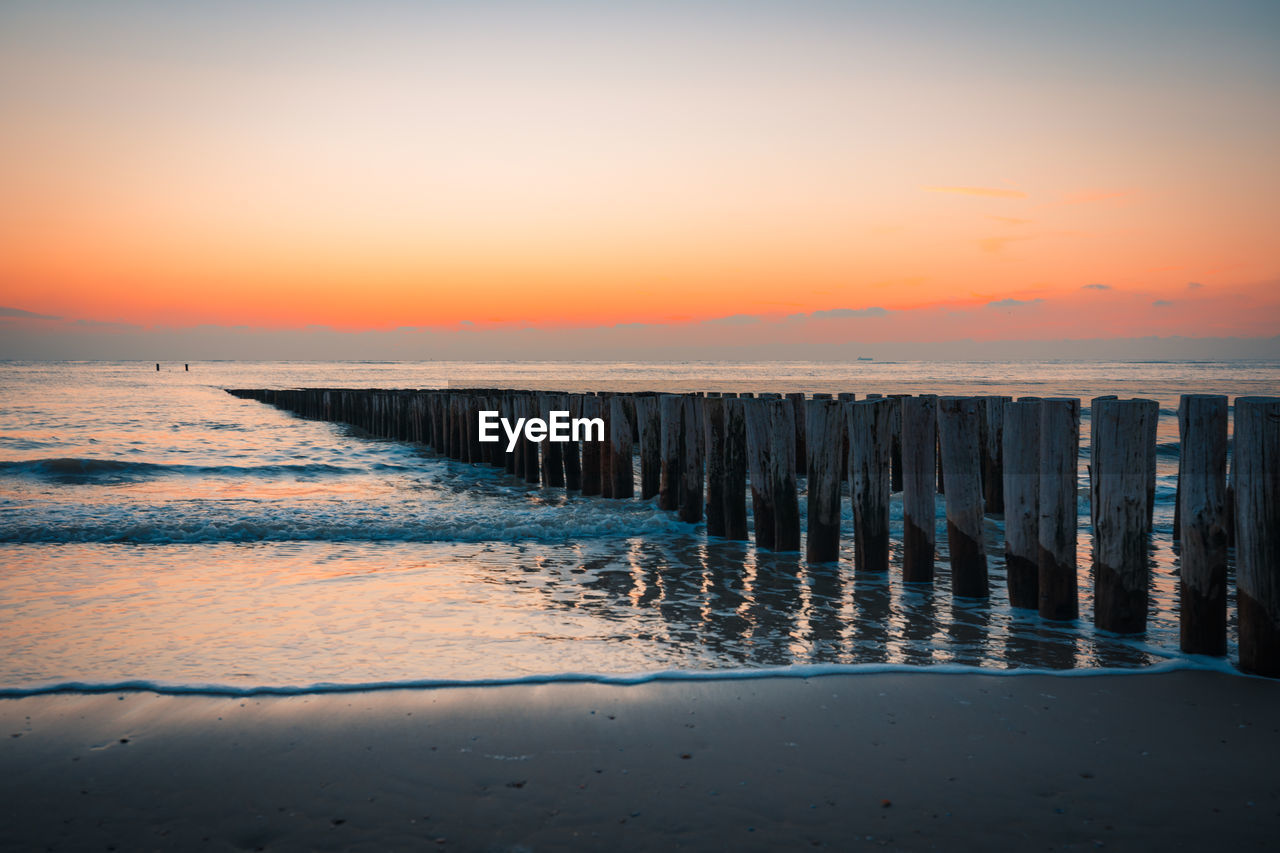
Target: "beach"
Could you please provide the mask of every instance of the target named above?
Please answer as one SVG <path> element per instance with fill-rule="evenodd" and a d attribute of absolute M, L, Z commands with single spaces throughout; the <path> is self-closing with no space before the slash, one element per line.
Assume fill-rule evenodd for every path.
<path fill-rule="evenodd" d="M 1179 671 L 1155 674 L 1091 675 L 894 673 L 663 681 L 626 685 L 563 682 L 244 697 L 126 692 L 94 694 L 59 693 L 0 700 L 3 723 L 0 846 L 9 849 L 385 850 L 709 849 L 1084 850 L 1270 849 L 1279 830 L 1280 683 L 1219 673 Z"/>

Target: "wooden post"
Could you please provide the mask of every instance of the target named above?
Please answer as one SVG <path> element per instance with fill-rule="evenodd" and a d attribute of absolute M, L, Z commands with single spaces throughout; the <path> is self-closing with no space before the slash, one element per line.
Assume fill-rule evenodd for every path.
<path fill-rule="evenodd" d="M 682 461 L 679 517 L 686 522 L 695 523 L 703 520 L 704 499 L 703 476 L 703 397 L 687 396 L 682 398 Z"/>
<path fill-rule="evenodd" d="M 841 404 L 833 400 L 813 399 L 806 402 L 807 471 L 806 475 L 808 492 L 806 558 L 809 563 L 830 562 L 838 560 L 840 548 L 841 470 L 840 460 L 841 440 L 844 430 L 844 420 Z"/>
<path fill-rule="evenodd" d="M 725 538 L 745 542 L 748 538 L 748 526 L 746 508 L 747 443 L 744 406 L 746 401 L 740 399 L 729 399 L 725 401 L 724 424 L 723 466 L 724 474 L 723 498 L 725 513 Z"/>
<path fill-rule="evenodd" d="M 855 569 L 860 572 L 887 572 L 889 567 L 889 513 L 891 480 L 892 418 L 893 401 L 881 398 L 869 398 L 864 401 L 846 404 L 848 433 L 850 438 L 849 472 L 855 536 Z"/>
<path fill-rule="evenodd" d="M 769 401 L 761 399 L 744 399 L 745 427 L 747 443 L 747 455 L 753 510 L 753 523 L 756 547 L 771 550 L 775 547 L 775 520 L 773 486 L 770 474 L 772 467 L 770 459 L 773 449 L 770 443 L 770 424 Z"/>
<path fill-rule="evenodd" d="M 724 470 L 725 400 L 717 395 L 707 397 L 703 402 L 706 456 L 706 531 L 708 536 L 724 537 L 726 528 L 726 516 L 724 500 L 725 482 Z"/>
<path fill-rule="evenodd" d="M 1228 398 L 1220 395 L 1182 395 L 1179 406 L 1180 450 L 1178 499 L 1185 530 L 1181 541 L 1180 564 L 1180 648 L 1185 653 L 1223 656 L 1227 649 L 1227 574 L 1228 548 L 1226 498 L 1226 468 L 1228 421 Z"/>
<path fill-rule="evenodd" d="M 1003 484 L 1003 456 L 1004 406 L 1013 399 L 1007 396 L 987 396 L 982 398 L 984 427 L 982 456 L 985 513 L 1001 515 L 1005 513 L 1005 502 Z"/>
<path fill-rule="evenodd" d="M 614 482 L 612 470 L 613 455 L 613 432 L 612 401 L 613 394 L 598 393 L 601 416 L 604 422 L 604 433 L 600 459 L 601 478 L 601 497 L 606 498 L 614 498 Z"/>
<path fill-rule="evenodd" d="M 1005 507 L 1005 552 L 1007 584 L 1011 607 L 1038 610 L 1039 510 L 1039 484 L 1041 400 L 1026 397 L 1004 404 L 1002 420 L 1003 426 L 1002 454 L 1003 466 L 1003 488 Z"/>
<path fill-rule="evenodd" d="M 659 493 L 662 467 L 661 444 L 662 440 L 661 421 L 658 397 L 651 394 L 643 394 L 635 397 L 634 402 L 639 434 L 641 477 L 641 498 L 645 500 L 652 498 Z"/>
<path fill-rule="evenodd" d="M 902 397 L 900 403 L 902 485 L 904 525 L 903 540 L 903 582 L 908 583 L 933 583 L 936 546 L 935 493 L 937 399 L 936 395 L 922 395 L 918 397 Z"/>
<path fill-rule="evenodd" d="M 769 462 L 774 502 L 775 540 L 773 551 L 778 552 L 799 551 L 801 537 L 795 459 L 796 432 L 793 403 L 789 400 L 770 399 L 765 401 L 770 421 L 770 446 Z"/>
<path fill-rule="evenodd" d="M 1092 450 L 1090 450 L 1090 460 L 1086 467 L 1089 489 L 1090 530 L 1093 530 L 1096 521 L 1094 513 L 1098 503 L 1096 491 L 1096 477 L 1094 477 L 1094 469 L 1092 455 Z M 1090 404 L 1090 418 L 1092 423 L 1093 413 L 1102 401 L 1119 399 L 1117 395 L 1105 395 L 1092 398 Z"/>
<path fill-rule="evenodd" d="M 1093 530 L 1094 620 L 1098 628 L 1118 633 L 1141 633 L 1146 629 L 1149 576 L 1147 554 L 1148 546 L 1147 491 L 1149 421 L 1158 414 L 1158 406 L 1153 400 L 1096 400 L 1091 407 L 1091 458 L 1097 503 Z"/>
<path fill-rule="evenodd" d="M 682 468 L 683 396 L 664 394 L 659 397 L 659 403 L 661 427 L 661 465 L 658 504 L 662 510 L 674 511 L 679 509 L 682 474 Z"/>
<path fill-rule="evenodd" d="M 937 484 L 936 493 L 940 495 L 945 495 L 945 475 L 943 465 L 940 463 L 937 468 Z M 937 454 L 940 461 L 942 457 L 941 448 L 941 435 L 939 431 L 937 439 Z"/>
<path fill-rule="evenodd" d="M 542 475 L 544 485 L 550 487 L 565 487 L 564 448 L 567 443 L 553 442 L 549 438 L 544 442 L 542 451 L 543 467 Z M 539 408 L 539 416 L 548 423 L 548 437 L 550 428 L 550 412 L 559 408 L 559 399 L 557 395 L 539 393 L 537 397 Z"/>
<path fill-rule="evenodd" d="M 1145 527 L 1148 537 L 1152 531 L 1154 524 L 1154 511 L 1158 466 L 1157 443 L 1160 405 L 1154 401 L 1150 401 L 1149 407 L 1154 405 L 1154 412 L 1147 420 L 1144 442 L 1146 449 L 1146 513 Z"/>
<path fill-rule="evenodd" d="M 611 459 L 609 468 L 612 479 L 611 497 L 621 499 L 634 498 L 634 478 L 632 461 L 633 443 L 633 434 L 630 424 L 630 410 L 633 404 L 632 398 L 627 395 L 617 394 L 608 399 L 611 413 L 609 423 L 613 426 L 610 436 Z"/>
<path fill-rule="evenodd" d="M 807 472 L 808 457 L 806 447 L 805 394 L 801 392 L 787 393 L 784 397 L 791 403 L 795 428 L 796 467 L 799 472 Z"/>
<path fill-rule="evenodd" d="M 1079 445 L 1080 402 L 1079 398 L 1046 398 L 1041 402 L 1038 555 L 1039 612 L 1042 618 L 1061 621 L 1077 619 L 1078 614 L 1077 575 L 1077 472 Z"/>
<path fill-rule="evenodd" d="M 521 441 L 524 447 L 525 459 L 525 482 L 537 485 L 540 481 L 540 462 L 541 444 L 522 437 Z M 536 401 L 532 393 L 521 394 L 521 416 L 528 418 L 536 417 L 538 412 Z"/>
<path fill-rule="evenodd" d="M 1237 605 L 1240 669 L 1270 677 L 1280 677 L 1280 397 L 1239 397 L 1235 399 L 1234 427 L 1237 572 Z"/>
<path fill-rule="evenodd" d="M 435 427 L 435 441 L 433 448 L 438 455 L 448 456 L 449 438 L 448 414 L 447 412 L 449 396 L 447 392 L 441 392 L 433 396 Z M 359 410 L 360 404 L 359 396 L 353 393 L 351 401 L 353 418 L 358 420 L 361 414 Z M 505 394 L 503 400 L 503 410 L 504 414 L 508 412 Z M 509 473 L 514 469 L 508 468 Z"/>
<path fill-rule="evenodd" d="M 567 491 L 580 491 L 582 487 L 581 451 L 580 443 L 572 439 L 563 445 L 562 454 L 565 473 L 565 486 Z M 561 410 L 569 411 L 571 419 L 581 417 L 581 395 L 568 395 L 560 394 L 558 398 L 558 404 Z"/>
<path fill-rule="evenodd" d="M 979 400 L 969 397 L 941 397 L 938 402 L 938 431 L 942 463 L 940 468 L 945 471 L 946 486 L 945 497 L 953 595 L 965 597 L 985 597 L 989 594 L 983 523 L 979 436 L 980 425 Z"/>
<path fill-rule="evenodd" d="M 908 394 L 890 394 L 887 398 L 894 401 L 891 417 L 891 428 L 892 438 L 891 461 L 892 474 L 891 489 L 894 493 L 902 492 L 904 488 L 904 478 L 902 454 L 902 406 L 900 401 L 913 396 Z"/>
<path fill-rule="evenodd" d="M 1178 459 L 1176 475 L 1174 513 L 1172 525 L 1172 539 L 1176 544 L 1181 538 L 1181 517 L 1182 501 L 1181 497 L 1183 468 L 1184 444 L 1180 438 L 1178 449 Z M 1180 437 L 1185 435 L 1186 429 L 1184 405 L 1187 395 L 1182 395 L 1177 410 L 1177 415 Z"/>
<path fill-rule="evenodd" d="M 525 470 L 525 454 L 518 438 L 508 455 L 506 470 L 523 481 Z M 503 403 L 503 416 L 513 424 L 519 416 L 519 395 L 514 392 L 510 392 L 505 395 Z M 505 433 L 500 439 L 505 450 L 507 443 Z M 450 430 L 450 443 L 452 440 L 452 434 Z"/>
<path fill-rule="evenodd" d="M 604 448 L 604 442 L 595 440 L 595 431 L 590 431 L 582 443 L 581 470 L 581 491 L 584 496 L 597 496 L 601 494 L 601 458 Z M 581 396 L 581 417 L 588 419 L 601 417 L 601 399 L 595 395 L 585 394 Z"/>
<path fill-rule="evenodd" d="M 848 419 L 847 414 L 841 417 L 842 427 L 841 450 L 841 483 L 848 482 L 849 474 L 848 463 L 850 450 L 849 445 L 849 438 L 847 426 Z M 856 401 L 856 392 L 838 392 L 837 399 L 842 405 Z"/>
<path fill-rule="evenodd" d="M 479 412 L 483 407 L 482 397 L 476 394 L 468 395 L 467 418 L 470 455 L 470 461 L 474 464 L 479 464 L 484 460 L 484 456 L 487 446 L 479 441 Z M 398 412 L 400 408 L 401 398 L 397 395 L 396 406 Z"/>

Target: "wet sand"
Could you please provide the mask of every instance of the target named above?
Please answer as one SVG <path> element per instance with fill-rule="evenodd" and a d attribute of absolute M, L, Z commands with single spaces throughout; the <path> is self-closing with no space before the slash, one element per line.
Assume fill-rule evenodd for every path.
<path fill-rule="evenodd" d="M 892 674 L 614 685 L 554 684 L 247 698 L 159 695 L 142 691 L 102 695 L 64 694 L 0 700 L 0 847 L 7 849 L 387 850 L 695 849 L 1094 850 L 1273 849 L 1280 828 L 1280 683 L 1204 672 L 1085 677 Z"/>

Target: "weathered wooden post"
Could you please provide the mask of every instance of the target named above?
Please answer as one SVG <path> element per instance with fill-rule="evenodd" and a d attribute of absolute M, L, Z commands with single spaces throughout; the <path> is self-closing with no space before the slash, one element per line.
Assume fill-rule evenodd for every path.
<path fill-rule="evenodd" d="M 599 393 L 601 417 L 604 423 L 604 433 L 600 456 L 601 482 L 601 497 L 606 498 L 614 498 L 614 484 L 612 466 L 614 456 L 612 451 L 613 441 L 613 423 L 611 398 L 616 395 L 603 392 Z"/>
<path fill-rule="evenodd" d="M 749 538 L 746 504 L 747 443 L 744 406 L 745 400 L 728 398 L 725 402 L 724 420 L 723 470 L 724 474 L 723 498 L 725 513 L 725 524 L 724 537 L 732 540 L 745 541 Z"/>
<path fill-rule="evenodd" d="M 542 443 L 533 441 L 523 436 L 523 430 L 521 441 L 523 445 L 525 457 L 525 481 L 530 484 L 538 484 L 540 480 L 540 457 Z M 525 392 L 520 396 L 521 406 L 521 416 L 528 418 L 536 417 L 538 413 L 536 400 L 531 392 Z"/>
<path fill-rule="evenodd" d="M 578 441 L 572 439 L 572 434 L 571 440 L 563 445 L 562 456 L 565 473 L 565 483 L 566 491 L 580 491 L 582 487 L 581 448 Z M 571 420 L 581 417 L 581 395 L 560 394 L 558 398 L 558 404 L 561 409 L 569 412 Z"/>
<path fill-rule="evenodd" d="M 785 398 L 791 403 L 795 428 L 796 467 L 799 472 L 806 472 L 808 463 L 806 439 L 805 403 L 806 399 L 805 394 L 801 392 L 786 393 Z"/>
<path fill-rule="evenodd" d="M 676 511 L 680 505 L 683 462 L 682 455 L 683 413 L 683 397 L 677 395 L 665 394 L 658 398 L 659 402 L 661 429 L 661 466 L 658 505 L 662 510 Z"/>
<path fill-rule="evenodd" d="M 612 479 L 611 497 L 619 499 L 634 498 L 634 478 L 632 461 L 633 433 L 630 424 L 630 410 L 633 404 L 632 398 L 627 395 L 618 394 L 611 397 L 608 401 L 611 410 L 610 423 L 613 428 L 610 435 L 611 460 L 609 468 Z"/>
<path fill-rule="evenodd" d="M 1016 608 L 1038 609 L 1038 562 L 1040 435 L 1041 410 L 1039 398 L 1022 397 L 1018 401 L 1005 403 L 1002 417 L 1003 429 L 1002 451 L 1005 512 L 1005 549 L 1007 586 L 1011 605 Z"/>
<path fill-rule="evenodd" d="M 467 440 L 465 399 L 461 391 L 451 395 L 451 412 L 453 420 L 453 426 L 451 439 L 452 449 L 451 458 L 460 461 L 466 461 L 469 452 Z M 382 421 L 381 400 L 374 394 L 375 410 L 375 430 L 380 430 Z"/>
<path fill-rule="evenodd" d="M 917 397 L 902 397 L 900 403 L 902 485 L 904 525 L 903 542 L 903 582 L 908 583 L 933 583 L 936 546 L 935 493 L 937 399 L 936 395 L 922 395 Z"/>
<path fill-rule="evenodd" d="M 1096 493 L 1096 479 L 1093 475 L 1093 461 L 1091 456 L 1089 461 L 1086 465 L 1086 474 L 1088 479 L 1089 491 L 1090 531 L 1094 528 L 1095 520 L 1094 511 L 1099 502 Z M 1090 402 L 1090 417 L 1092 422 L 1092 413 L 1101 401 L 1120 399 L 1116 395 L 1104 395 L 1093 398 Z"/>
<path fill-rule="evenodd" d="M 1091 406 L 1091 447 L 1092 476 L 1097 503 L 1093 530 L 1094 620 L 1098 628 L 1118 633 L 1141 633 L 1146 629 L 1149 579 L 1148 560 L 1147 488 L 1149 423 L 1158 413 L 1158 406 L 1153 400 L 1095 400 Z"/>
<path fill-rule="evenodd" d="M 1179 406 L 1180 450 L 1178 499 L 1185 531 L 1180 545 L 1180 648 L 1186 653 L 1223 656 L 1227 649 L 1227 574 L 1228 548 L 1226 500 L 1226 471 L 1228 420 L 1228 397 L 1219 395 L 1182 395 Z"/>
<path fill-rule="evenodd" d="M 601 459 L 604 449 L 604 442 L 595 440 L 596 432 L 592 430 L 586 433 L 582 445 L 581 472 L 581 491 L 584 496 L 597 496 L 601 494 Z M 595 395 L 583 394 L 580 403 L 582 418 L 591 419 L 601 417 L 601 399 Z"/>
<path fill-rule="evenodd" d="M 1172 525 L 1172 539 L 1175 543 L 1181 540 L 1181 519 L 1182 501 L 1181 497 L 1182 483 L 1182 461 L 1184 453 L 1184 443 L 1180 439 L 1178 449 L 1179 453 L 1176 474 L 1174 514 Z M 1186 428 L 1183 405 L 1187 395 L 1182 395 L 1177 410 L 1177 417 L 1180 437 L 1185 434 Z"/>
<path fill-rule="evenodd" d="M 770 474 L 772 469 L 771 456 L 774 449 L 770 443 L 770 422 L 769 401 L 761 399 L 744 399 L 745 428 L 747 444 L 747 457 L 752 498 L 754 535 L 757 548 L 775 549 L 775 514 L 773 484 Z"/>
<path fill-rule="evenodd" d="M 551 412 L 559 407 L 559 396 L 540 392 L 537 396 L 540 417 L 548 423 L 548 438 L 544 443 L 542 452 L 543 468 L 543 485 L 550 487 L 565 487 L 564 452 L 565 443 L 551 441 L 549 437 Z"/>
<path fill-rule="evenodd" d="M 725 400 L 717 395 L 707 397 L 703 404 L 706 456 L 706 531 L 708 536 L 724 537 L 726 528 L 726 513 L 724 501 L 725 483 L 724 457 L 725 437 Z"/>
<path fill-rule="evenodd" d="M 1000 515 L 1005 512 L 1005 502 L 1003 484 L 1003 456 L 1004 406 L 1013 399 L 1007 396 L 987 396 L 982 398 L 983 428 L 982 468 L 983 472 L 984 508 L 986 513 Z"/>
<path fill-rule="evenodd" d="M 854 518 L 855 569 L 859 571 L 887 572 L 889 564 L 889 513 L 891 478 L 892 418 L 893 401 L 877 397 L 870 397 L 863 401 L 846 404 L 847 428 L 850 440 L 849 472 L 850 476 L 850 492 Z"/>
<path fill-rule="evenodd" d="M 470 448 L 469 455 L 469 461 L 476 465 L 482 463 L 485 457 L 486 445 L 479 441 L 479 413 L 483 406 L 481 395 L 471 394 L 468 396 L 467 419 L 468 439 Z M 400 401 L 397 399 L 397 408 Z"/>
<path fill-rule="evenodd" d="M 936 493 L 940 495 L 945 495 L 945 474 L 943 465 L 940 463 L 937 468 L 937 484 Z M 942 457 L 941 446 L 941 435 L 939 431 L 937 439 L 937 444 L 936 453 L 940 461 Z"/>
<path fill-rule="evenodd" d="M 510 452 L 506 452 L 507 442 L 504 434 L 500 439 L 507 456 L 506 465 L 506 470 L 523 481 L 525 470 L 525 454 L 518 438 Z M 515 392 L 510 391 L 503 395 L 502 416 L 514 424 L 519 415 L 519 395 Z"/>
<path fill-rule="evenodd" d="M 811 563 L 837 561 L 840 552 L 841 467 L 840 462 L 841 438 L 844 432 L 844 418 L 840 402 L 828 399 L 813 399 L 806 402 L 807 474 L 807 488 L 808 492 L 806 558 Z"/>
<path fill-rule="evenodd" d="M 1234 452 L 1234 438 L 1229 436 L 1228 441 L 1227 501 L 1226 505 L 1228 520 L 1227 528 L 1229 547 L 1236 547 L 1236 526 L 1235 521 L 1236 513 L 1235 490 L 1235 480 L 1236 464 Z"/>
<path fill-rule="evenodd" d="M 433 448 L 438 455 L 448 456 L 448 430 L 447 407 L 448 396 L 447 392 L 441 392 L 433 395 L 434 439 Z M 357 395 L 353 393 L 350 400 L 352 408 L 351 412 L 353 419 L 358 420 L 359 416 L 359 400 Z"/>
<path fill-rule="evenodd" d="M 894 401 L 891 418 L 892 447 L 891 452 L 891 468 L 892 472 L 891 489 L 894 493 L 902 492 L 904 488 L 904 478 L 902 454 L 902 406 L 900 401 L 913 396 L 909 394 L 890 394 L 887 398 Z"/>
<path fill-rule="evenodd" d="M 634 403 L 638 426 L 640 453 L 641 481 L 641 497 L 646 501 L 659 493 L 662 467 L 662 437 L 659 398 L 651 393 L 635 396 Z"/>
<path fill-rule="evenodd" d="M 1155 413 L 1147 420 L 1147 433 L 1144 439 L 1147 453 L 1146 458 L 1146 531 L 1149 536 L 1154 526 L 1154 512 L 1157 478 L 1158 457 L 1157 452 L 1157 446 L 1159 415 L 1159 404 L 1151 400 Z"/>
<path fill-rule="evenodd" d="M 703 520 L 704 499 L 703 476 L 703 398 L 698 396 L 687 396 L 682 398 L 682 460 L 679 517 L 686 522 L 695 523 Z"/>
<path fill-rule="evenodd" d="M 789 400 L 770 399 L 765 401 L 770 421 L 770 434 L 769 475 L 771 479 L 774 504 L 775 537 L 773 550 L 777 552 L 799 551 L 801 537 L 795 459 L 795 446 L 796 432 L 793 403 Z"/>
<path fill-rule="evenodd" d="M 984 539 L 979 436 L 980 425 L 979 400 L 969 397 L 941 397 L 938 401 L 938 432 L 941 454 L 941 469 L 945 471 L 946 486 L 945 497 L 953 595 L 965 597 L 985 597 L 989 594 L 987 565 Z"/>
<path fill-rule="evenodd" d="M 1234 418 L 1234 455 L 1237 568 L 1237 605 L 1240 669 L 1270 677 L 1280 677 L 1280 397 L 1236 397 Z"/>
<path fill-rule="evenodd" d="M 1080 402 L 1078 398 L 1046 398 L 1041 403 L 1038 557 L 1039 613 L 1043 618 L 1062 621 L 1076 619 L 1078 615 L 1077 572 L 1077 473 L 1079 442 Z"/>

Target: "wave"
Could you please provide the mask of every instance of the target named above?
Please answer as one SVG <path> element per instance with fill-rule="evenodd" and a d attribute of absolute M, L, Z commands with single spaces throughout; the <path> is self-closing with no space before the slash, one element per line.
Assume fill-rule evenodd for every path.
<path fill-rule="evenodd" d="M 1190 655 L 1148 666 L 1128 668 L 1112 667 L 1069 669 L 1032 668 L 994 669 L 962 664 L 941 664 L 919 665 L 878 663 L 856 664 L 804 664 L 782 667 L 711 670 L 666 670 L 627 674 L 589 673 L 564 673 L 469 679 L 418 679 L 343 683 L 323 682 L 306 685 L 261 685 L 244 687 L 219 684 L 187 684 L 139 679 L 114 682 L 67 681 L 26 687 L 0 688 L 0 698 L 14 698 L 61 693 L 86 693 L 149 692 L 158 694 L 221 697 L 286 696 L 465 687 L 495 687 L 562 683 L 631 686 L 657 682 L 686 681 L 722 681 L 776 678 L 811 678 L 842 675 L 901 674 L 936 674 L 1011 677 L 1027 676 L 1082 677 L 1161 674 L 1179 671 L 1208 671 L 1248 678 L 1262 678 L 1240 672 L 1224 659 Z"/>
<path fill-rule="evenodd" d="M 0 460 L 0 476 L 41 478 L 58 482 L 119 482 L 166 475 L 249 477 L 289 475 L 302 476 L 360 474 L 373 470 L 410 470 L 402 466 L 383 464 L 367 467 L 356 467 L 319 463 L 298 463 L 243 466 L 227 465 L 192 465 L 75 457 L 59 457 L 27 460 Z"/>

